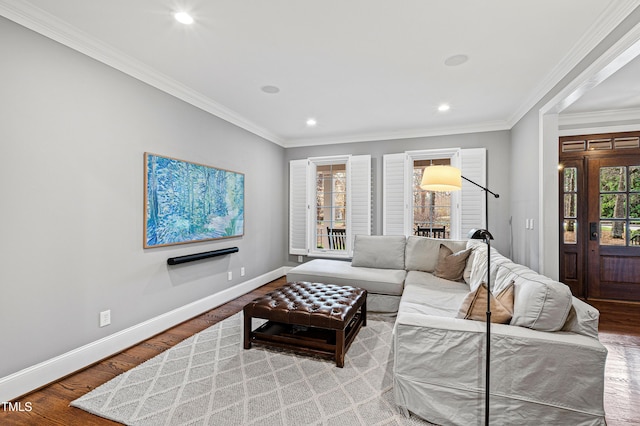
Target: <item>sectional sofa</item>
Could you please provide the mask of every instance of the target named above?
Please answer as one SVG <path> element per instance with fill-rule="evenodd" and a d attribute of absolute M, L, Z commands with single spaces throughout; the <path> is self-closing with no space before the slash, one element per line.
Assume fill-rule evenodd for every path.
<path fill-rule="evenodd" d="M 486 325 L 482 320 L 485 309 L 480 302 L 487 269 L 487 246 L 480 241 L 448 240 L 409 236 L 356 236 L 352 262 L 316 259 L 293 268 L 287 275 L 288 281 L 307 281 L 359 286 L 368 289 L 368 310 L 397 314 L 394 329 L 394 390 L 396 405 L 406 414 L 411 412 L 433 423 L 447 425 L 474 425 L 484 423 L 484 364 Z M 491 249 L 491 292 L 501 297 L 495 303 L 510 315 L 501 324 L 491 323 L 491 420 L 492 424 L 604 425 L 603 391 L 606 349 L 598 340 L 597 330 L 599 314 L 597 310 L 573 296 L 567 286 L 515 263 Z"/>

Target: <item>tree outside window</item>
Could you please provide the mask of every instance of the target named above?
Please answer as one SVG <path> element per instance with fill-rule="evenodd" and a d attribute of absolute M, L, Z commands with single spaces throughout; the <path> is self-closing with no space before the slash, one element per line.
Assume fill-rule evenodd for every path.
<path fill-rule="evenodd" d="M 347 225 L 347 219 L 346 215 L 347 207 L 347 198 L 346 194 L 347 182 L 346 163 L 335 164 L 317 165 L 316 171 L 316 248 L 320 249 L 345 250 L 344 238 L 340 239 L 341 245 L 334 244 L 335 240 L 329 241 L 329 237 L 337 228 L 338 232 L 345 232 Z"/>
<path fill-rule="evenodd" d="M 445 229 L 444 235 L 448 238 L 450 234 L 451 226 L 451 192 L 442 192 L 426 191 L 420 188 L 420 185 L 425 167 L 432 165 L 450 165 L 450 159 L 418 160 L 414 161 L 413 174 L 413 228 L 414 234 L 418 234 L 419 230 L 430 230 Z"/>
<path fill-rule="evenodd" d="M 640 237 L 640 166 L 618 166 L 614 167 L 601 167 L 600 172 L 600 225 L 601 235 L 600 242 L 604 245 L 627 245 L 628 240 L 634 244 Z"/>

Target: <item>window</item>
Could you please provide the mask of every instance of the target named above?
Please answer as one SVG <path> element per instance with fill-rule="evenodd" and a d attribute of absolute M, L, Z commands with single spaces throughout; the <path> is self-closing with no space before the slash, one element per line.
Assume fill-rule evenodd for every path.
<path fill-rule="evenodd" d="M 347 183 L 346 162 L 321 165 L 316 165 L 316 194 L 315 201 L 316 221 L 315 234 L 316 248 L 320 250 L 331 250 L 342 251 L 346 250 L 347 206 Z"/>
<path fill-rule="evenodd" d="M 369 155 L 361 156 L 343 156 L 319 157 L 290 161 L 290 233 L 289 238 L 291 254 L 327 257 L 348 257 L 352 255 L 354 236 L 360 234 L 370 235 L 371 231 L 371 159 Z"/>
<path fill-rule="evenodd" d="M 413 207 L 413 230 L 415 235 L 419 235 L 442 238 L 448 238 L 451 230 L 451 206 L 452 196 L 451 192 L 444 192 L 424 191 L 420 186 L 424 169 L 432 165 L 450 165 L 450 158 L 444 159 L 420 160 L 413 161 L 412 203 Z"/>
<path fill-rule="evenodd" d="M 444 234 L 446 238 L 459 239 L 467 235 L 468 231 L 473 228 L 484 228 L 485 214 L 484 192 L 477 189 L 477 187 L 463 180 L 461 190 L 449 193 L 431 193 L 421 190 L 418 185 L 422 170 L 430 164 L 448 164 L 460 168 L 464 176 L 481 185 L 486 186 L 486 150 L 482 148 L 466 149 L 452 148 L 446 149 L 425 150 L 385 155 L 383 159 L 383 235 L 415 235 L 420 233 L 419 227 L 432 227 L 421 235 L 443 237 L 433 231 L 437 228 L 445 227 Z"/>

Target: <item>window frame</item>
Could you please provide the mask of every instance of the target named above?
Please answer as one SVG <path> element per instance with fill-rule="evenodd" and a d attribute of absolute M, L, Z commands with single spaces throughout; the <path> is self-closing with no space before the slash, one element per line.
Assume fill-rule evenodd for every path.
<path fill-rule="evenodd" d="M 308 256 L 317 257 L 349 258 L 352 250 L 351 243 L 351 167 L 350 156 L 329 156 L 327 157 L 315 157 L 309 158 L 309 162 L 311 169 L 310 174 L 311 178 L 308 186 L 309 196 L 309 208 L 308 229 L 309 235 Z M 345 218 L 346 240 L 345 249 L 339 250 L 317 247 L 318 234 L 317 217 L 317 186 L 316 182 L 317 176 L 317 170 L 319 166 L 332 166 L 335 165 L 345 165 L 345 199 L 346 207 Z M 333 196 L 331 203 L 331 210 L 335 208 L 333 204 Z"/>
<path fill-rule="evenodd" d="M 406 152 L 409 162 L 406 168 L 407 175 L 405 185 L 407 192 L 406 196 L 408 201 L 407 221 L 405 223 L 405 236 L 414 235 L 413 226 L 415 222 L 414 214 L 415 206 L 413 202 L 414 198 L 413 185 L 413 177 L 415 162 L 420 161 L 428 161 L 449 159 L 451 166 L 460 168 L 460 148 L 453 148 L 451 149 L 438 149 L 410 151 Z M 460 231 L 460 195 L 461 191 L 451 191 L 450 220 L 451 227 L 449 233 L 451 239 L 459 239 Z"/>
<path fill-rule="evenodd" d="M 356 234 L 371 235 L 371 229 L 372 201 L 371 182 L 371 155 L 337 155 L 333 156 L 312 157 L 304 159 L 290 161 L 289 194 L 289 253 L 295 255 L 303 255 L 311 257 L 317 257 L 347 259 L 353 257 L 353 242 Z M 327 248 L 318 249 L 317 244 L 316 189 L 317 167 L 332 164 L 346 164 L 346 211 L 345 215 L 346 225 L 346 233 L 345 250 L 331 250 Z"/>
<path fill-rule="evenodd" d="M 386 154 L 383 158 L 383 215 L 382 219 L 383 235 L 413 235 L 413 165 L 415 160 L 441 159 L 450 158 L 450 165 L 460 169 L 463 175 L 480 185 L 486 186 L 487 175 L 486 162 L 486 148 L 457 148 L 410 151 L 399 153 Z M 463 179 L 461 191 L 454 191 L 452 195 L 450 239 L 465 239 L 468 231 L 473 228 L 485 228 L 485 213 L 486 209 L 484 193 L 475 186 Z"/>

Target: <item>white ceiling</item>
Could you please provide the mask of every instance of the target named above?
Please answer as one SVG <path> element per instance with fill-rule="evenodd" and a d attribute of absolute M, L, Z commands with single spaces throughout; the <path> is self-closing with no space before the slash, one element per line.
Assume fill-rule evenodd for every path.
<path fill-rule="evenodd" d="M 398 3 L 387 0 L 272 0 L 268 1 L 208 0 L 171 0 L 113 0 L 105 1 L 67 0 L 0 0 L 0 14 L 117 68 L 276 143 L 290 146 L 508 129 L 639 4 L 639 0 L 450 0 L 446 1 L 404 0 Z M 180 9 L 190 11 L 196 22 L 188 27 L 176 22 L 171 15 Z M 455 68 L 444 64 L 448 57 L 458 54 L 469 55 L 469 61 Z M 279 94 L 267 94 L 260 89 L 267 84 L 279 87 Z M 304 124 L 308 117 L 314 117 L 319 124 L 311 129 Z M 445 114 L 436 110 L 442 102 L 452 106 Z M 639 104 L 637 91 L 630 103 Z"/>
<path fill-rule="evenodd" d="M 589 91 L 573 104 L 563 111 L 564 114 L 571 114 L 592 113 L 598 111 L 614 111 L 635 109 L 640 108 L 640 56 L 627 64 L 607 79 Z"/>

